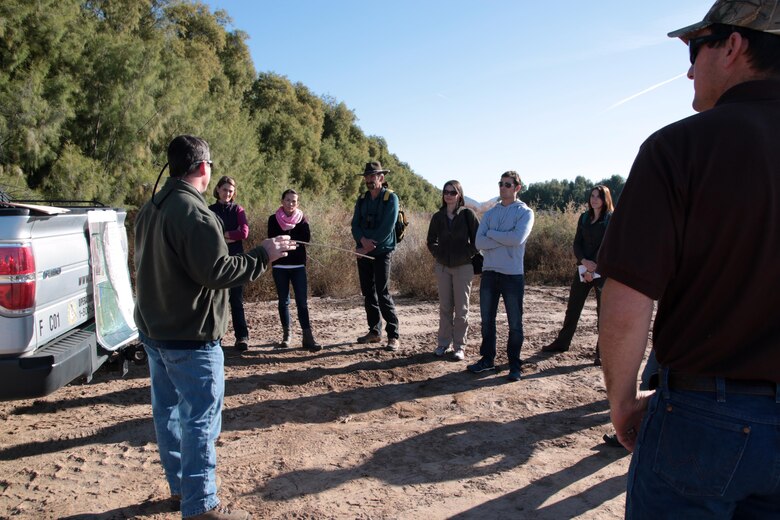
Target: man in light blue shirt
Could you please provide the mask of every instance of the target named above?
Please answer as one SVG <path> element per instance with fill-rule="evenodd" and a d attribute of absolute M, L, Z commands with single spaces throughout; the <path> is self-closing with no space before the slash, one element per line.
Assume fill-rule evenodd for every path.
<path fill-rule="evenodd" d="M 507 355 L 509 363 L 509 381 L 517 381 L 521 379 L 520 351 L 524 340 L 522 321 L 524 286 L 524 256 L 526 243 L 534 223 L 534 212 L 524 203 L 517 199 L 522 187 L 520 176 L 515 170 L 503 173 L 499 182 L 500 202 L 486 212 L 478 228 L 475 244 L 485 257 L 480 285 L 480 308 L 482 327 L 481 359 L 466 368 L 473 373 L 496 370 L 494 361 L 496 353 L 496 320 L 499 298 L 503 296 L 510 329 L 507 344 Z"/>

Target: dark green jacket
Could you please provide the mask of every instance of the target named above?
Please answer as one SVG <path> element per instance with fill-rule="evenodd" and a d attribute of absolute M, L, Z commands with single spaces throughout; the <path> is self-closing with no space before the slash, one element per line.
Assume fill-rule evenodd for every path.
<path fill-rule="evenodd" d="M 191 184 L 176 178 L 169 178 L 158 194 L 141 208 L 136 218 L 135 231 L 135 246 L 136 296 L 135 321 L 140 331 L 151 339 L 162 341 L 211 341 L 222 338 L 228 327 L 228 288 L 256 280 L 268 266 L 268 256 L 261 246 L 245 254 L 230 257 L 223 233 L 223 227 L 219 219 L 208 207 L 204 198 Z"/>
<path fill-rule="evenodd" d="M 382 187 L 376 199 L 372 199 L 368 191 L 363 194 L 356 202 L 351 225 L 352 234 L 357 246 L 361 247 L 360 238 L 365 237 L 376 241 L 376 249 L 368 253 L 372 257 L 395 250 L 396 246 L 395 225 L 399 211 L 399 199 L 394 192 L 389 193 L 388 200 L 383 200 L 387 189 Z"/>

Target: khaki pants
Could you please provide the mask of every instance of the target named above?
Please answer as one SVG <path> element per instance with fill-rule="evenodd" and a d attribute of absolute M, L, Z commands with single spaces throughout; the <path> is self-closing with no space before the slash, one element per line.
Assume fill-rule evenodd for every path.
<path fill-rule="evenodd" d="M 451 343 L 455 349 L 465 348 L 467 339 L 469 311 L 469 299 L 473 276 L 473 268 L 470 263 L 455 267 L 446 267 L 436 262 L 435 267 L 435 273 L 438 287 L 440 319 L 437 342 L 437 346 L 447 348 Z"/>

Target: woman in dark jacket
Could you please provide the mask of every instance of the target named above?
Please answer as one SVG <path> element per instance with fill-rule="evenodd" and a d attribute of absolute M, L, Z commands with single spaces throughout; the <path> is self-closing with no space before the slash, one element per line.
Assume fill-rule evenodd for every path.
<path fill-rule="evenodd" d="M 249 229 L 246 215 L 244 209 L 234 201 L 237 192 L 236 181 L 231 177 L 222 175 L 212 193 L 218 202 L 208 207 L 222 220 L 224 231 L 224 236 L 228 246 L 230 256 L 243 254 L 243 240 L 248 238 Z M 236 339 L 235 348 L 240 351 L 244 351 L 248 349 L 249 332 L 245 317 L 243 302 L 243 285 L 229 288 L 229 302 L 233 327 Z"/>
<path fill-rule="evenodd" d="M 591 290 L 595 290 L 597 305 L 597 317 L 600 312 L 601 292 L 605 279 L 598 275 L 596 260 L 605 232 L 614 208 L 609 188 L 599 184 L 591 190 L 588 205 L 588 211 L 582 214 L 578 221 L 576 233 L 573 245 L 573 250 L 578 262 L 578 270 L 575 275 L 572 283 L 563 327 L 554 341 L 541 350 L 545 352 L 562 352 L 568 350 L 577 326 L 578 321 L 585 302 Z M 594 364 L 598 366 L 601 364 L 598 345 L 596 345 Z"/>
<path fill-rule="evenodd" d="M 443 356 L 452 349 L 453 359 L 464 360 L 467 338 L 469 310 L 469 298 L 474 273 L 471 261 L 473 256 L 478 252 L 474 245 L 475 238 L 479 222 L 474 212 L 464 206 L 465 198 L 461 184 L 454 179 L 445 184 L 442 193 L 442 207 L 432 216 L 427 236 L 427 246 L 436 261 L 435 272 L 438 287 L 440 319 L 435 356 Z"/>
<path fill-rule="evenodd" d="M 293 288 L 299 323 L 302 330 L 302 347 L 312 351 L 318 351 L 323 348 L 314 339 L 310 323 L 307 299 L 308 286 L 307 281 L 306 262 L 307 258 L 305 245 L 299 243 L 296 249 L 289 252 L 287 256 L 276 260 L 272 265 L 273 278 L 277 289 L 279 314 L 283 330 L 283 338 L 276 348 L 289 348 L 291 339 L 289 308 L 289 288 L 291 283 Z M 287 189 L 282 195 L 282 204 L 276 212 L 268 218 L 268 238 L 284 235 L 288 235 L 294 240 L 309 242 L 311 237 L 309 224 L 302 212 L 298 207 L 298 193 L 292 189 Z"/>

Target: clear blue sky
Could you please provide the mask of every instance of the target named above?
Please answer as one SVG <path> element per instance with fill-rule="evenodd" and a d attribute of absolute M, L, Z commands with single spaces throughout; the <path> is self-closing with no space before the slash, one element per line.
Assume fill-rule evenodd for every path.
<path fill-rule="evenodd" d="M 654 130 L 691 114 L 692 84 L 684 75 L 689 66 L 687 48 L 678 40 L 669 39 L 665 33 L 701 20 L 715 0 L 602 0 L 598 1 L 448 0 L 208 0 L 207 5 L 227 11 L 233 21 L 232 29 L 245 30 L 256 70 L 275 72 L 309 87 L 315 94 L 333 97 L 353 110 L 364 133 L 385 137 L 390 150 L 417 173 L 440 188 L 447 179 L 461 180 L 467 195 L 482 202 L 497 195 L 496 181 L 504 170 L 517 169 L 526 184 L 581 175 L 594 181 L 616 174 L 626 177 L 640 143 Z"/>

